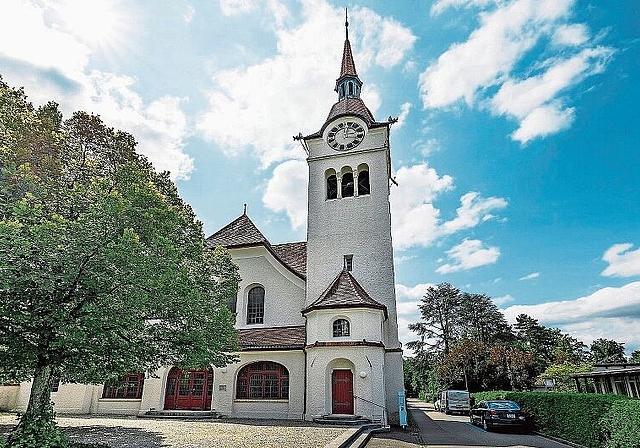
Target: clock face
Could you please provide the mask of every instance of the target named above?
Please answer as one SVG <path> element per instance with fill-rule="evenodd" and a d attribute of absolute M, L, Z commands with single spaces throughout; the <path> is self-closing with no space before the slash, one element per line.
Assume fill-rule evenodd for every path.
<path fill-rule="evenodd" d="M 358 146 L 364 138 L 365 132 L 364 128 L 358 122 L 343 122 L 337 124 L 330 129 L 327 135 L 327 142 L 329 146 L 336 150 L 349 150 Z"/>

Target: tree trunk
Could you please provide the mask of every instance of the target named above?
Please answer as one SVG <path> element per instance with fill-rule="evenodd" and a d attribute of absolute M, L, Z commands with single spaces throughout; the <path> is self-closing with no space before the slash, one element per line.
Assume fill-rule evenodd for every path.
<path fill-rule="evenodd" d="M 7 447 L 19 446 L 30 441 L 35 441 L 42 448 L 67 446 L 65 445 L 66 438 L 55 425 L 53 409 L 52 410 L 50 395 L 50 382 L 53 370 L 53 366 L 49 365 L 39 365 L 35 370 L 30 396 L 27 408 L 25 412 L 21 417 L 19 423 L 10 435 L 7 441 Z"/>

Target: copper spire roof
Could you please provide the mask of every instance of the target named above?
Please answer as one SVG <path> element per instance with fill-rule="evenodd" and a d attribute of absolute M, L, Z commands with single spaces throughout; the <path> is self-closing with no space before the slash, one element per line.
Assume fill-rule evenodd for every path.
<path fill-rule="evenodd" d="M 348 270 L 342 270 L 329 287 L 325 290 L 321 296 L 302 311 L 305 314 L 316 309 L 347 308 L 371 308 L 384 310 L 385 318 L 387 317 L 387 307 L 373 299 L 356 280 Z"/>
<path fill-rule="evenodd" d="M 352 51 L 350 43 L 348 36 L 348 22 L 346 22 L 347 32 L 346 39 L 344 45 L 343 55 L 340 74 L 339 79 L 347 75 L 351 76 L 356 77 L 358 76 L 356 71 L 355 64 L 353 58 Z"/>

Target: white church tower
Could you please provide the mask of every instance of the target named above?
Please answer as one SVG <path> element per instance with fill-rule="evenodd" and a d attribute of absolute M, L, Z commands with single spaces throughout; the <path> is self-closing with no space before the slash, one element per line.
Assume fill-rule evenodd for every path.
<path fill-rule="evenodd" d="M 338 98 L 318 132 L 303 138 L 308 154 L 309 178 L 308 199 L 306 306 L 302 313 L 306 317 L 307 417 L 330 414 L 351 414 L 396 421 L 398 414 L 397 392 L 403 391 L 402 351 L 398 337 L 389 195 L 391 166 L 389 142 L 389 130 L 393 120 L 378 123 L 360 97 L 362 83 L 356 72 L 346 23 L 346 36 L 340 73 L 335 88 Z"/>

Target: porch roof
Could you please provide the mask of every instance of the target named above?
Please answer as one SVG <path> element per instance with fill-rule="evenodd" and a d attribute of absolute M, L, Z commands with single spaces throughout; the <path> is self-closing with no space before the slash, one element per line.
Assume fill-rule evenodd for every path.
<path fill-rule="evenodd" d="M 288 327 L 262 328 L 238 329 L 240 345 L 243 351 L 262 350 L 290 350 L 303 349 L 305 344 L 306 336 L 306 331 L 305 326 L 292 326 Z"/>

